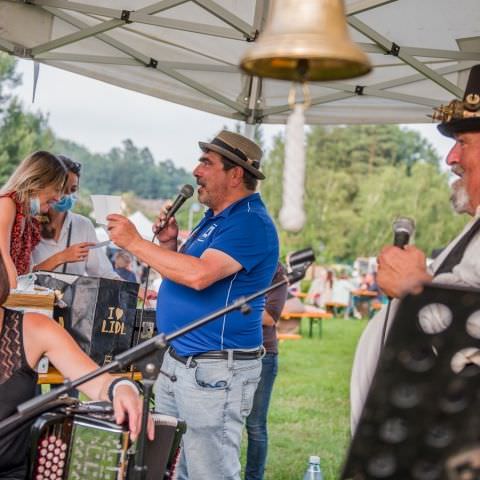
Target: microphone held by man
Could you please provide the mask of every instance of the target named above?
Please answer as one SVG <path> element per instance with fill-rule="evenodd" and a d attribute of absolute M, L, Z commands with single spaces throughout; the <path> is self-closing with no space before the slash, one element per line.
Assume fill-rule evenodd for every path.
<path fill-rule="evenodd" d="M 108 230 L 111 240 L 120 247 L 128 250 L 133 243 L 141 238 L 133 223 L 123 216 L 118 214 L 111 214 L 107 216 L 108 224 Z M 173 203 L 166 202 L 162 212 L 153 227 L 154 237 L 168 227 L 169 223 L 175 222 L 174 217 L 175 213 L 179 210 L 186 200 L 192 196 L 194 192 L 194 188 L 188 184 L 184 184 Z"/>
<path fill-rule="evenodd" d="M 415 229 L 415 224 L 414 220 L 408 217 L 398 217 L 393 223 L 392 227 L 394 234 L 394 246 L 401 248 L 404 248 L 409 242 L 414 233 Z"/>
<path fill-rule="evenodd" d="M 167 202 L 165 206 L 166 214 L 164 218 L 154 225 L 154 232 L 155 234 L 159 233 L 162 229 L 166 227 L 170 219 L 175 216 L 176 212 L 180 209 L 187 199 L 193 196 L 194 190 L 193 186 L 189 184 L 185 184 L 181 189 L 175 200 L 171 204 Z"/>
<path fill-rule="evenodd" d="M 411 219 L 407 217 L 399 217 L 393 223 L 394 238 L 393 245 L 387 246 L 383 248 L 377 258 L 378 267 L 377 278 L 379 284 L 386 295 L 391 298 L 399 298 L 403 296 L 407 293 L 419 293 L 424 283 L 431 280 L 431 276 L 426 271 L 426 258 L 424 253 L 413 245 L 407 245 L 413 235 L 415 227 L 415 222 Z"/>

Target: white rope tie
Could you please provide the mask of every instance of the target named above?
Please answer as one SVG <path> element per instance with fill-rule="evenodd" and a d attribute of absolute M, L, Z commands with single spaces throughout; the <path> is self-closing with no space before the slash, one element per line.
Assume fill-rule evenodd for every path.
<path fill-rule="evenodd" d="M 283 188 L 282 205 L 279 216 L 280 223 L 285 230 L 293 232 L 299 232 L 304 226 L 306 219 L 304 207 L 305 157 L 304 122 L 304 112 L 305 106 L 302 104 L 296 104 L 287 121 L 286 130 L 285 158 L 283 176 Z"/>

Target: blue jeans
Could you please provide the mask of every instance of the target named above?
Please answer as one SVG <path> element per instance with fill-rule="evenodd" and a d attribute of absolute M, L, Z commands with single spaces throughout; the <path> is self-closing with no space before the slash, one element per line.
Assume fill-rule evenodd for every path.
<path fill-rule="evenodd" d="M 267 455 L 268 445 L 267 417 L 270 400 L 274 382 L 278 371 L 278 355 L 271 353 L 267 353 L 262 361 L 262 367 L 261 378 L 254 396 L 253 407 L 251 412 L 247 419 L 246 425 L 248 436 L 247 461 L 245 471 L 245 480 L 263 480 Z"/>
<path fill-rule="evenodd" d="M 261 359 L 237 360 L 195 359 L 196 365 L 186 365 L 174 359 L 166 352 L 161 369 L 170 375 L 175 375 L 177 379 L 174 383 L 163 375 L 159 375 L 154 387 L 157 412 L 178 417 L 186 421 L 187 430 L 183 438 L 183 445 L 177 470 L 177 480 L 240 480 L 240 450 L 243 425 L 251 410 L 255 390 L 260 379 L 261 369 Z"/>

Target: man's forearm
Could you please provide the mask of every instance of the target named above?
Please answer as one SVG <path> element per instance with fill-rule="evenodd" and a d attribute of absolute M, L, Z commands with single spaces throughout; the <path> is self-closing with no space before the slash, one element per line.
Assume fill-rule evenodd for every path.
<path fill-rule="evenodd" d="M 173 251 L 169 249 L 166 245 L 160 246 L 143 239 L 139 239 L 133 241 L 128 247 L 129 251 L 140 260 L 146 263 L 164 277 L 178 283 L 195 289 L 200 290 L 208 286 L 208 280 L 205 278 L 209 275 L 205 268 L 204 262 L 199 258 Z"/>

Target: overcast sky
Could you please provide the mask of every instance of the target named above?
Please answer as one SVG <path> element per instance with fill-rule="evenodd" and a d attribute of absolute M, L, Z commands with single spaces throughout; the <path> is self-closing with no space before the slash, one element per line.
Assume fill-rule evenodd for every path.
<path fill-rule="evenodd" d="M 235 121 L 171 103 L 54 68 L 41 65 L 36 94 L 35 103 L 31 104 L 33 85 L 33 62 L 19 59 L 17 70 L 23 74 L 23 85 L 15 91 L 23 101 L 25 106 L 34 111 L 39 110 L 49 114 L 49 123 L 56 135 L 84 145 L 92 151 L 104 153 L 114 146 L 119 146 L 122 140 L 129 138 L 139 147 L 149 147 L 156 160 L 172 159 L 177 166 L 182 166 L 188 170 L 193 168 L 199 155 L 198 140 L 209 140 L 225 125 L 233 128 Z M 435 146 L 440 155 L 444 158 L 453 142 L 439 134 L 433 124 L 408 126 L 417 129 Z M 268 149 L 274 134 L 285 129 L 283 125 L 264 125 L 264 131 Z"/>

